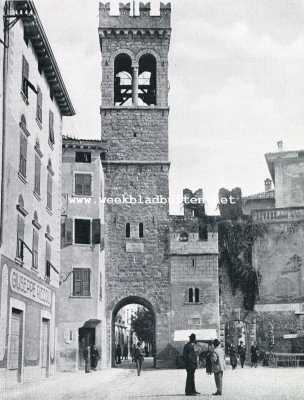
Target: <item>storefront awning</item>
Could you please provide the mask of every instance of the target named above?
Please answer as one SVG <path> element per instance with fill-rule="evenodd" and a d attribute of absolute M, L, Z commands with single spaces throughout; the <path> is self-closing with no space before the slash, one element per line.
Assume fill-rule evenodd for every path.
<path fill-rule="evenodd" d="M 83 324 L 83 328 L 96 328 L 96 326 L 102 321 L 98 319 L 90 319 L 88 320 Z"/>
<path fill-rule="evenodd" d="M 184 342 L 189 340 L 189 337 L 193 332 L 196 336 L 196 340 L 199 341 L 209 341 L 213 340 L 217 338 L 217 334 L 216 329 L 201 329 L 197 330 L 175 330 L 174 335 L 174 341 L 178 342 L 179 341 Z"/>

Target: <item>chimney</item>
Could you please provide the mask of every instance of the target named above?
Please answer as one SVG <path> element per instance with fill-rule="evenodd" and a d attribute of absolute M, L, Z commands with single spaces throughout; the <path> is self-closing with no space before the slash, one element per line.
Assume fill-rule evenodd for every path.
<path fill-rule="evenodd" d="M 281 140 L 277 142 L 278 151 L 280 152 L 283 151 L 283 141 Z"/>
<path fill-rule="evenodd" d="M 265 192 L 268 192 L 272 190 L 272 180 L 268 178 L 267 179 L 266 178 L 264 182 L 265 188 Z"/>

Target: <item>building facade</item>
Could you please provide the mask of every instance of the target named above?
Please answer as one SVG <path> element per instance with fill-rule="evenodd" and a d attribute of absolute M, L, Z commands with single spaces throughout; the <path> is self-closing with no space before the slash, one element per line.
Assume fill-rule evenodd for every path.
<path fill-rule="evenodd" d="M 6 385 L 47 377 L 55 373 L 55 293 L 59 283 L 60 261 L 60 232 L 62 117 L 73 115 L 74 111 L 48 40 L 33 2 L 29 1 L 6 2 L 5 15 L 4 86 L 6 90 L 4 100 L 4 121 L 2 133 L 3 153 L 1 227 L 2 232 L 0 278 L 0 380 Z"/>
<path fill-rule="evenodd" d="M 184 344 L 192 332 L 196 333 L 197 340 L 201 342 L 211 340 L 219 336 L 220 332 L 219 305 L 218 253 L 218 237 L 217 226 L 214 219 L 205 215 L 202 190 L 193 193 L 187 189 L 183 191 L 184 199 L 190 198 L 194 204 L 184 204 L 184 216 L 170 216 L 170 259 L 171 263 L 170 274 L 171 298 L 171 328 L 173 332 L 173 338 L 172 345 L 181 352 Z"/>
<path fill-rule="evenodd" d="M 105 339 L 104 302 L 104 242 L 103 235 L 104 219 L 102 202 L 104 198 L 104 180 L 101 160 L 104 156 L 105 151 L 100 141 L 65 138 L 63 142 L 62 169 L 62 211 L 61 234 L 61 268 L 56 315 L 57 337 L 57 369 L 62 370 L 72 370 L 84 367 L 83 351 L 86 347 L 95 345 L 102 357 L 100 365 L 105 365 L 104 355 L 102 349 Z"/>

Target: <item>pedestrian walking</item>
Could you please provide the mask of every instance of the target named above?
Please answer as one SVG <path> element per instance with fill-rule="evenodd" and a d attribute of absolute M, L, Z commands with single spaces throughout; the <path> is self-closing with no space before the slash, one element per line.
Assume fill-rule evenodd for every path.
<path fill-rule="evenodd" d="M 232 344 L 231 343 L 229 350 L 230 363 L 232 367 L 232 368 L 234 371 L 237 367 L 237 352 L 235 346 Z"/>
<path fill-rule="evenodd" d="M 98 351 L 96 345 L 93 345 L 91 348 L 91 366 L 93 370 L 96 370 L 100 356 Z"/>
<path fill-rule="evenodd" d="M 128 345 L 126 344 L 124 344 L 123 351 L 123 356 L 124 360 L 127 360 L 128 358 Z"/>
<path fill-rule="evenodd" d="M 141 347 L 141 343 L 139 342 L 138 342 L 136 347 L 134 351 L 134 359 L 136 363 L 137 373 L 137 374 L 139 377 L 141 372 L 142 366 L 144 359 L 143 351 Z"/>
<path fill-rule="evenodd" d="M 213 342 L 214 349 L 211 357 L 212 363 L 212 368 L 214 375 L 215 382 L 217 390 L 216 391 L 213 395 L 222 395 L 223 371 L 224 373 L 225 367 L 225 357 L 223 349 L 220 347 L 220 343 L 218 339 L 215 339 Z"/>
<path fill-rule="evenodd" d="M 115 359 L 116 357 L 116 363 L 119 364 L 121 363 L 121 359 L 122 353 L 120 344 L 118 344 L 116 348 Z"/>
<path fill-rule="evenodd" d="M 251 367 L 253 367 L 253 365 L 256 369 L 258 362 L 258 350 L 257 346 L 255 342 L 253 342 L 250 350 L 251 354 Z"/>
<path fill-rule="evenodd" d="M 245 361 L 246 357 L 246 348 L 244 344 L 243 345 L 243 341 L 240 341 L 238 348 L 238 353 L 240 360 L 241 366 L 243 369 Z"/>
<path fill-rule="evenodd" d="M 195 371 L 197 368 L 197 355 L 195 351 L 196 336 L 192 333 L 189 337 L 189 342 L 184 346 L 183 353 L 183 358 L 185 365 L 185 367 L 187 374 L 185 390 L 185 394 L 188 395 L 196 395 L 200 393 L 196 391 L 195 384 Z"/>

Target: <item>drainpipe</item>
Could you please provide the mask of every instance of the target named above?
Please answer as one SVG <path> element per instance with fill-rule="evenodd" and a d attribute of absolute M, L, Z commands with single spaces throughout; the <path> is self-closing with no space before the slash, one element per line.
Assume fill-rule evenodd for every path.
<path fill-rule="evenodd" d="M 4 182 L 5 172 L 4 174 L 5 166 L 5 159 L 6 137 L 6 107 L 7 85 L 7 81 L 8 59 L 9 37 L 9 30 L 7 26 L 6 27 L 7 21 L 5 17 L 9 13 L 10 7 L 10 3 L 5 1 L 4 9 L 4 40 L 3 47 L 4 45 L 3 57 L 3 91 L 2 102 L 3 100 L 2 109 L 2 114 L 3 118 L 2 125 L 2 142 L 1 155 L 2 159 L 1 182 L 1 195 L 0 218 L 0 246 L 2 245 L 3 239 L 3 226 L 4 204 L 3 206 L 4 200 Z"/>

